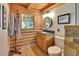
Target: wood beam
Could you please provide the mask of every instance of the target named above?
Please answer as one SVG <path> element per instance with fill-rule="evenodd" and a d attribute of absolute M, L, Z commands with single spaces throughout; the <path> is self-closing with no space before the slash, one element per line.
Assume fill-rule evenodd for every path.
<path fill-rule="evenodd" d="M 22 4 L 18 4 L 17 2 L 17 5 L 19 5 L 27 9 L 27 6 L 26 6 Z"/>
<path fill-rule="evenodd" d="M 30 3 L 27 3 L 27 5 L 23 5 L 23 3 L 17 3 L 17 5 L 19 5 L 25 8 L 26 9 L 29 7 Z M 25 4 L 25 3 L 24 2 L 24 4 Z"/>
<path fill-rule="evenodd" d="M 42 12 L 52 6 L 56 4 L 57 3 L 48 3 L 45 7 L 40 10 Z"/>
<path fill-rule="evenodd" d="M 40 11 L 41 10 L 34 8 L 30 8 L 34 10 Z"/>
<path fill-rule="evenodd" d="M 28 3 L 27 8 L 29 7 L 31 3 Z"/>

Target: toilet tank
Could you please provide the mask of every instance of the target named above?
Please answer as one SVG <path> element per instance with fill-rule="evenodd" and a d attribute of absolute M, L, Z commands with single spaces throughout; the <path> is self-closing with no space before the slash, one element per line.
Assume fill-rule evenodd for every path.
<path fill-rule="evenodd" d="M 63 49 L 64 47 L 64 37 L 56 36 L 54 38 L 54 42 L 55 46 L 57 46 Z"/>

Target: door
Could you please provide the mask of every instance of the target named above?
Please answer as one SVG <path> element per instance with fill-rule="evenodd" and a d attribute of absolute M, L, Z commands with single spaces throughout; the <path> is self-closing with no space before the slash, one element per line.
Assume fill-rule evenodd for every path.
<path fill-rule="evenodd" d="M 9 20 L 8 16 L 9 12 L 8 4 L 0 4 L 1 6 L 0 11 L 1 9 L 1 19 L 0 17 L 1 20 L 0 25 L 1 23 L 0 32 L 0 56 L 7 56 L 9 52 L 9 45 L 8 32 L 8 18 Z M 6 19 L 5 17 L 6 20 L 3 19 L 2 13 L 3 15 L 2 9 L 2 7 L 3 5 L 6 10 L 6 14 L 5 12 L 6 16 L 5 15 Z M 4 24 L 4 27 L 3 29 L 3 23 L 4 23 L 6 22 L 6 24 Z M 4 20 L 4 22 L 2 21 Z"/>

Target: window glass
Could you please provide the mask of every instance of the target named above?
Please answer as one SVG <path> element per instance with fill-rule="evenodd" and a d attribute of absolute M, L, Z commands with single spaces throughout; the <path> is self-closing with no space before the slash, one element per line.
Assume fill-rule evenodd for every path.
<path fill-rule="evenodd" d="M 26 14 L 22 14 L 22 29 L 31 29 L 35 26 L 32 25 L 34 24 L 33 21 L 34 23 L 33 19 L 33 15 Z"/>

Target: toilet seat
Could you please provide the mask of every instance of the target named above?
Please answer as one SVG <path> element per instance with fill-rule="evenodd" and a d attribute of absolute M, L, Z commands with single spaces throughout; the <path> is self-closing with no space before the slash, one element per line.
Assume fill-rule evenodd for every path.
<path fill-rule="evenodd" d="M 48 48 L 48 54 L 54 56 L 52 55 L 56 56 L 54 55 L 60 55 L 61 51 L 62 50 L 58 47 L 56 46 L 52 46 Z"/>

